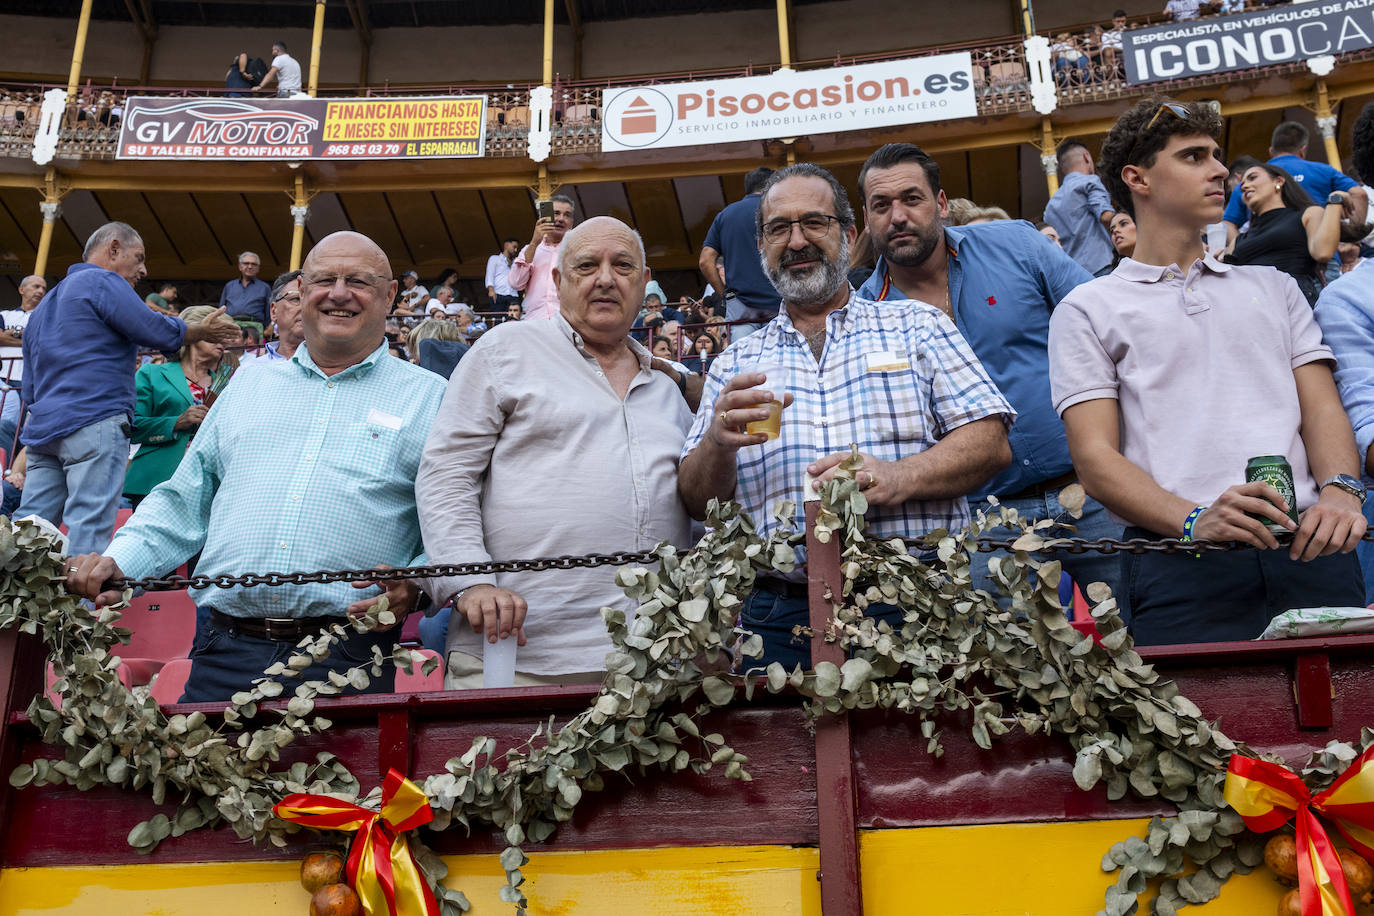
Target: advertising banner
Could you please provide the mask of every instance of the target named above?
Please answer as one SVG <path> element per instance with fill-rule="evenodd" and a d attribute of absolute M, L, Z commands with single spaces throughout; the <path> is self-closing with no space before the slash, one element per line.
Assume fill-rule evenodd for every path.
<path fill-rule="evenodd" d="M 1122 40 L 1128 84 L 1139 84 L 1254 68 L 1358 51 L 1374 45 L 1374 0 L 1322 0 L 1219 17 L 1123 31 Z"/>
<path fill-rule="evenodd" d="M 602 152 L 713 144 L 844 131 L 977 116 L 969 52 L 963 52 L 894 61 L 808 71 L 780 71 L 764 76 L 604 89 Z"/>
<path fill-rule="evenodd" d="M 483 156 L 486 113 L 486 96 L 430 98 L 352 99 L 129 98 L 125 107 L 117 153 L 118 159 L 184 160 L 307 160 L 466 158 Z"/>

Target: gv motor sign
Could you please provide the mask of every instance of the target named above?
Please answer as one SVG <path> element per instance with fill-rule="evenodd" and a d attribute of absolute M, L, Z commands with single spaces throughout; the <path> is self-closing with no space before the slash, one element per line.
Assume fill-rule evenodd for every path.
<path fill-rule="evenodd" d="M 603 93 L 603 152 L 712 144 L 843 131 L 977 116 L 969 54 L 965 52 L 845 67 L 803 71 L 782 70 L 766 76 L 606 89 Z"/>

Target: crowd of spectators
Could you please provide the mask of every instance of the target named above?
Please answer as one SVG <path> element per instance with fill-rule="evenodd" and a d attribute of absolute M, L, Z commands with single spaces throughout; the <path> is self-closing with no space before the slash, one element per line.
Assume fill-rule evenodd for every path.
<path fill-rule="evenodd" d="M 971 505 L 990 497 L 1063 535 L 1209 538 L 1258 548 L 1202 558 L 1055 553 L 1076 583 L 1107 582 L 1141 644 L 1253 638 L 1273 614 L 1295 604 L 1364 605 L 1367 577 L 1352 552 L 1365 528 L 1363 478 L 1374 472 L 1374 288 L 1359 245 L 1369 237 L 1367 193 L 1355 180 L 1305 159 L 1306 137 L 1287 122 L 1274 131 L 1268 160 L 1221 161 L 1219 117 L 1205 104 L 1150 99 L 1124 113 L 1098 151 L 1071 139 L 1057 149 L 1062 183 L 1038 226 L 945 194 L 937 162 L 912 143 L 887 144 L 859 172 L 859 209 L 831 173 L 811 163 L 749 173 L 745 196 L 720 212 L 700 253 L 703 296 L 668 300 L 632 227 L 606 216 L 580 220 L 569 196 L 539 202 L 529 243 L 506 238 L 487 263 L 482 308 L 457 301 L 454 269 L 425 284 L 365 237 L 347 231 L 321 239 L 300 269 L 265 283 L 256 254 L 244 251 L 217 304 L 184 308 L 173 283 L 142 299 L 132 289 L 145 275 L 143 244 L 132 227 L 113 222 L 90 236 L 83 259 L 50 291 L 29 277 L 23 307 L 0 345 L 21 346 L 24 370 L 5 380 L 28 404 L 19 509 L 69 526 L 73 588 L 104 603 L 109 576 L 162 574 L 198 553 L 205 574 L 441 562 L 646 548 L 665 538 L 681 545 L 711 498 L 736 498 L 768 534 L 777 500 L 801 504 L 803 474 L 824 482 L 857 444 L 872 535 L 910 538 L 967 524 Z M 397 611 L 429 610 L 451 687 L 479 684 L 484 645 L 516 639 L 518 683 L 599 679 L 607 646 L 600 607 L 628 607 L 600 575 L 559 579 L 505 574 L 382 587 L 204 591 L 189 699 L 223 699 L 310 630 L 362 609 L 385 592 Z M 806 664 L 809 652 L 790 635 L 806 619 L 805 554 L 794 574 L 760 578 L 741 611 L 741 624 L 764 637 L 765 661 Z M 1243 480 L 1246 459 L 1282 454 L 1293 468 L 1294 494 Z M 1374 173 L 1374 104 L 1355 126 L 1355 170 Z M 972 558 L 972 585 L 998 593 L 998 563 L 985 553 Z M 1089 493 L 1081 519 L 1066 519 L 1059 495 L 1077 481 Z M 139 507 L 109 547 L 114 511 L 122 495 Z M 1304 263 L 1260 252 L 1265 239 L 1302 247 Z M 780 435 L 750 431 L 781 405 Z M 388 646 L 395 634 L 373 633 L 349 651 Z M 1227 185 L 1235 185 L 1243 222 L 1232 227 Z M 137 368 L 140 347 L 168 353 Z M 870 612 L 894 622 L 901 612 L 878 604 Z"/>

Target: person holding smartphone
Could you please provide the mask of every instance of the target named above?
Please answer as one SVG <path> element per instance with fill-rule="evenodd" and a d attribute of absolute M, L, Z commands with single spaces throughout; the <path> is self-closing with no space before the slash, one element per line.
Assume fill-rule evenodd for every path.
<path fill-rule="evenodd" d="M 520 252 L 510 266 L 508 281 L 512 288 L 524 293 L 524 320 L 551 320 L 561 312 L 558 293 L 553 274 L 564 235 L 574 224 L 575 205 L 570 197 L 555 194 L 550 200 L 538 202 L 538 216 L 531 240 Z"/>

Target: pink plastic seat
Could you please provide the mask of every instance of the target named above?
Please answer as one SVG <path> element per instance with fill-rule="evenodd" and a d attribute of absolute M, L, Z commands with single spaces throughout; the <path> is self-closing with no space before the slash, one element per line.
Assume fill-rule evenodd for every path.
<path fill-rule="evenodd" d="M 133 599 L 129 608 L 124 610 L 120 625 L 133 631 L 128 645 L 117 647 L 115 651 L 129 667 L 135 683 L 146 684 L 169 660 L 188 657 L 195 634 L 196 605 L 185 589 L 173 591 L 149 592 Z"/>
<path fill-rule="evenodd" d="M 53 667 L 50 662 L 45 668 L 45 693 L 56 708 L 61 709 L 61 697 L 53 688 L 57 678 Z M 117 670 L 118 677 L 123 685 L 127 688 L 132 687 L 132 675 L 130 667 L 122 663 Z"/>
<path fill-rule="evenodd" d="M 150 695 L 160 706 L 177 703 L 184 691 L 185 685 L 191 669 L 191 660 L 187 658 L 175 658 L 163 665 L 152 684 Z"/>
<path fill-rule="evenodd" d="M 412 693 L 419 692 L 440 691 L 444 689 L 444 666 L 438 653 L 428 649 L 418 649 L 426 659 L 433 658 L 440 660 L 440 664 L 429 674 L 425 675 L 421 673 L 421 663 L 413 665 L 413 674 L 408 675 L 403 671 L 397 668 L 395 682 L 395 693 Z"/>

